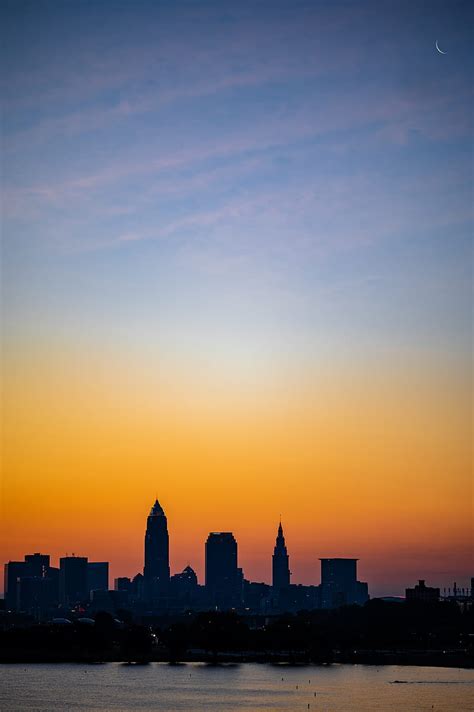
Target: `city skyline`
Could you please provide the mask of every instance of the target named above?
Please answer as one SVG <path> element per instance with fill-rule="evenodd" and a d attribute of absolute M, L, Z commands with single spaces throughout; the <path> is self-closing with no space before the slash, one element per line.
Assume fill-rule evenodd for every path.
<path fill-rule="evenodd" d="M 181 572 L 191 559 L 202 581 L 205 566 L 203 544 L 210 530 L 234 532 L 246 576 L 271 582 L 276 521 L 282 513 L 293 581 L 309 584 L 315 580 L 318 556 L 360 557 L 361 577 L 376 595 L 399 593 L 421 577 L 444 588 L 466 576 L 472 560 L 472 135 L 473 101 L 472 4 L 463 0 L 423 2 L 293 0 L 217 2 L 7 0 L 1 6 L 2 192 L 2 467 L 0 561 L 14 560 L 38 548 L 56 557 L 73 549 L 112 563 L 112 576 L 136 572 L 141 567 L 144 511 L 157 490 L 169 520 L 171 568 Z"/>
<path fill-rule="evenodd" d="M 52 567 L 50 555 L 37 552 L 25 556 L 23 561 L 8 561 L 4 566 L 5 606 L 7 615 L 18 613 L 33 615 L 37 621 L 58 618 L 58 611 L 69 612 L 117 609 L 129 610 L 131 615 L 166 615 L 200 610 L 221 611 L 239 610 L 243 612 L 259 614 L 267 612 L 273 614 L 302 610 L 329 609 L 352 604 L 362 605 L 369 600 L 368 583 L 357 581 L 357 559 L 339 558 L 320 558 L 321 581 L 319 585 L 302 586 L 290 583 L 289 558 L 280 520 L 272 562 L 272 585 L 247 579 L 238 558 L 238 543 L 232 532 L 210 532 L 205 543 L 205 581 L 201 586 L 193 568 L 188 565 L 180 572 L 171 576 L 169 558 L 169 537 L 167 519 L 164 509 L 156 498 L 147 517 L 143 551 L 143 568 L 132 576 L 115 577 L 113 590 L 109 585 L 109 561 L 89 562 L 88 557 L 74 555 L 59 558 L 59 568 Z"/>
<path fill-rule="evenodd" d="M 148 516 L 145 531 L 143 554 L 143 566 L 132 573 L 119 572 L 113 567 L 113 574 L 109 577 L 110 562 L 88 562 L 88 555 L 72 553 L 58 556 L 62 571 L 62 562 L 76 560 L 84 565 L 84 577 L 89 566 L 89 576 L 105 578 L 100 569 L 106 566 L 107 580 L 132 580 L 138 575 L 143 578 L 143 600 L 151 602 L 165 599 L 171 595 L 170 583 L 172 579 L 184 575 L 189 571 L 201 585 L 214 591 L 216 585 L 220 592 L 214 602 L 226 600 L 226 596 L 233 596 L 212 582 L 213 577 L 208 566 L 216 566 L 208 556 L 210 542 L 230 548 L 229 553 L 236 571 L 241 580 L 240 587 L 244 579 L 251 582 L 251 577 L 246 577 L 243 564 L 238 569 L 237 541 L 231 531 L 211 531 L 202 543 L 205 554 L 204 571 L 199 572 L 199 568 L 188 558 L 185 568 L 170 568 L 170 542 L 167 515 L 156 496 Z M 257 576 L 254 583 L 265 583 L 278 596 L 282 589 L 288 588 L 290 584 L 298 586 L 319 586 L 323 581 L 326 572 L 326 580 L 332 577 L 327 573 L 332 562 L 348 562 L 355 567 L 360 558 L 336 555 L 325 557 L 318 556 L 316 560 L 321 566 L 320 580 L 318 584 L 315 577 L 309 581 L 291 580 L 290 561 L 290 553 L 286 545 L 281 516 L 280 515 L 275 544 L 271 558 L 271 576 L 269 581 Z M 38 576 L 41 568 L 49 568 L 51 556 L 36 552 L 25 557 L 37 562 L 33 567 L 31 575 Z M 467 570 L 460 580 L 472 579 Z M 10 560 L 4 565 L 16 566 L 17 562 Z M 64 582 L 60 576 L 59 587 L 64 589 Z M 217 550 L 213 560 L 218 561 L 220 555 Z M 402 595 L 397 591 L 390 591 L 393 596 Z M 231 580 L 230 590 L 237 583 Z M 351 574 L 355 581 L 355 569 Z M 455 591 L 456 582 L 452 582 Z M 420 584 L 424 584 L 424 580 L 420 580 Z M 450 586 L 445 589 L 452 590 Z"/>

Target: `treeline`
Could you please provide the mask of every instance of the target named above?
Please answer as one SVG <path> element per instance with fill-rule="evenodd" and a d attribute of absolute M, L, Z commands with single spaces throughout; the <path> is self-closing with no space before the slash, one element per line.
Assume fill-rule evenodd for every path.
<path fill-rule="evenodd" d="M 268 618 L 240 616 L 232 612 L 210 612 L 190 613 L 174 619 L 162 619 L 157 626 L 139 625 L 133 622 L 128 612 L 118 612 L 120 622 L 108 613 L 97 612 L 93 625 L 77 621 L 69 625 L 46 624 L 7 628 L 0 631 L 0 662 L 57 661 L 120 661 L 129 662 L 202 660 L 214 663 L 231 659 L 315 663 L 330 663 L 335 660 L 348 661 L 383 662 L 383 656 L 391 652 L 392 656 L 413 653 L 406 659 L 412 662 L 414 653 L 430 655 L 430 664 L 438 664 L 436 655 L 455 655 L 456 664 L 470 665 L 473 653 L 474 613 L 472 609 L 462 610 L 456 603 L 392 603 L 374 600 L 362 607 L 353 606 L 327 611 L 320 610 Z"/>

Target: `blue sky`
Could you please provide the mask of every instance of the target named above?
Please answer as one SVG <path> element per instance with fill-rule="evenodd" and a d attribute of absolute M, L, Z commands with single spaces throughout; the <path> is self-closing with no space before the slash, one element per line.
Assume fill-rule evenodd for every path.
<path fill-rule="evenodd" d="M 439 348 L 465 358 L 470 338 L 469 321 L 472 173 L 472 38 L 469 5 L 464 3 L 283 3 L 6 2 L 3 9 L 3 253 L 6 317 L 14 332 L 34 329 L 67 330 L 72 318 L 83 334 L 119 330 L 153 318 L 168 343 L 198 328 L 211 340 L 217 329 L 247 341 L 262 331 L 321 349 L 323 342 L 347 346 L 347 353 L 368 355 L 375 342 L 387 348 Z M 446 55 L 436 52 L 436 39 Z"/>

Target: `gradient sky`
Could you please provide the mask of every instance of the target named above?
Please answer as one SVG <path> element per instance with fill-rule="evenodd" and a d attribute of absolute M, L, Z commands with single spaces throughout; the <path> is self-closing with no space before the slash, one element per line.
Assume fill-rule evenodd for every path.
<path fill-rule="evenodd" d="M 68 552 L 111 561 L 111 576 L 133 575 L 142 568 L 145 519 L 156 494 L 169 517 L 172 573 L 191 563 L 202 581 L 205 538 L 210 530 L 233 530 L 239 544 L 239 562 L 248 578 L 269 581 L 272 549 L 281 512 L 295 583 L 319 583 L 319 556 L 359 556 L 359 578 L 368 581 L 372 594 L 400 593 L 420 577 L 439 586 L 466 585 L 472 573 L 472 142 L 473 18 L 469 3 L 447 2 L 104 2 L 2 2 L 3 195 L 2 216 L 3 435 L 2 562 L 38 550 L 56 557 Z"/>

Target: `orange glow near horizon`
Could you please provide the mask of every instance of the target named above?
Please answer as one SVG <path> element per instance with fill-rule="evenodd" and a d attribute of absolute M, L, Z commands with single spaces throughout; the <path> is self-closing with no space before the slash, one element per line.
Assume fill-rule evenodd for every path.
<path fill-rule="evenodd" d="M 40 550 L 55 563 L 68 552 L 110 562 L 111 580 L 143 571 L 145 521 L 156 496 L 169 519 L 171 573 L 191 565 L 204 583 L 204 544 L 210 531 L 232 531 L 238 543 L 238 559 L 247 580 L 270 582 L 272 554 L 281 514 L 294 583 L 319 584 L 321 557 L 359 557 L 358 574 L 373 596 L 399 594 L 422 577 L 430 586 L 467 586 L 473 573 L 472 340 L 472 39 L 466 3 L 405 3 L 257 2 L 70 2 L 4 2 L 3 142 L 1 239 L 2 403 L 1 562 Z M 443 56 L 433 43 L 443 36 Z"/>
<path fill-rule="evenodd" d="M 6 386 L 4 394 L 3 561 L 18 559 L 35 550 L 52 554 L 53 561 L 69 552 L 111 562 L 111 577 L 136 574 L 143 567 L 143 537 L 147 514 L 156 494 L 168 515 L 172 573 L 192 564 L 203 583 L 204 543 L 209 531 L 233 530 L 239 544 L 239 563 L 248 579 L 270 581 L 271 556 L 280 513 L 284 524 L 294 583 L 319 583 L 319 556 L 359 556 L 359 575 L 374 591 L 401 593 L 403 586 L 420 577 L 450 580 L 461 570 L 470 576 L 470 395 L 460 385 L 414 367 L 392 372 L 369 365 L 349 373 L 330 366 L 302 369 L 296 374 L 275 367 L 256 383 L 246 374 L 232 383 L 224 375 L 194 366 L 192 378 L 166 364 L 152 372 L 133 364 L 89 354 L 86 358 L 56 348 L 55 355 L 37 350 L 32 355 L 5 359 Z"/>

